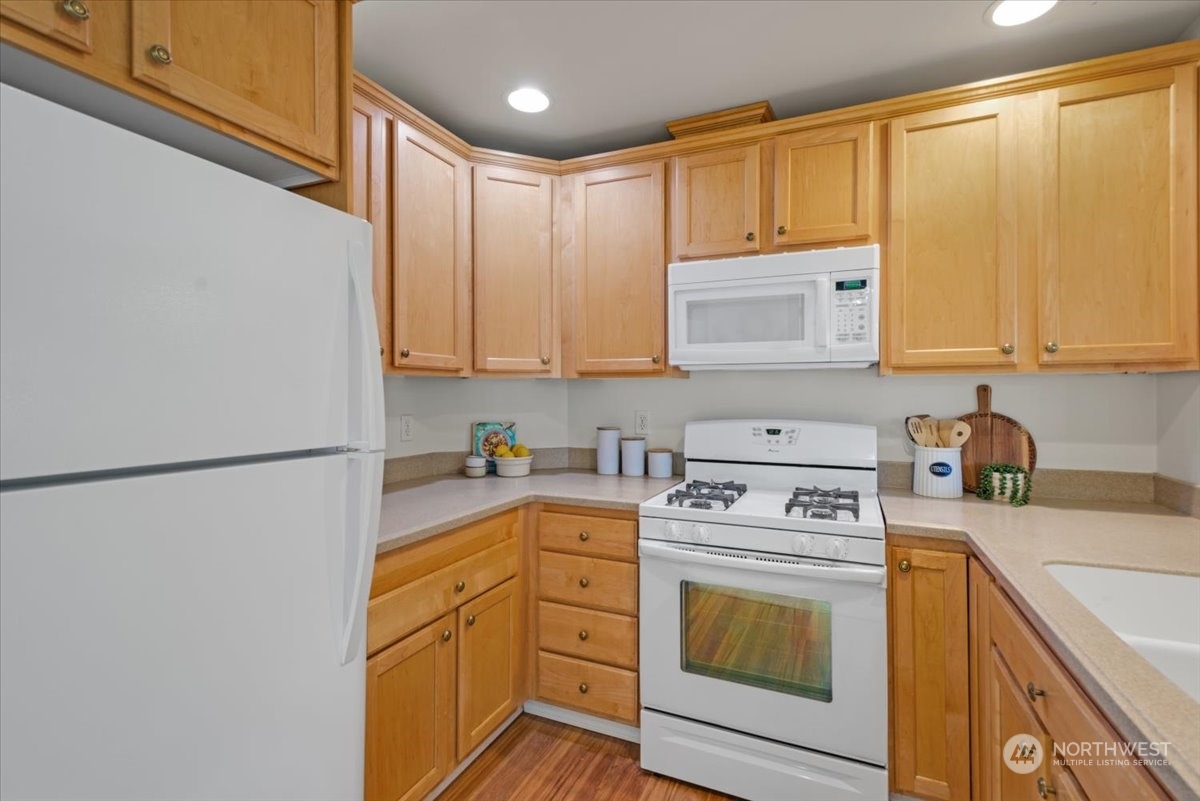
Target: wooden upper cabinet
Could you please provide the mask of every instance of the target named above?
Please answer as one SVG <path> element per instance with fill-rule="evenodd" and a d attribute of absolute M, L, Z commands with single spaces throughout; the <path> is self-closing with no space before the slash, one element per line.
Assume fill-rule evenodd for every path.
<path fill-rule="evenodd" d="M 575 367 L 579 373 L 661 373 L 665 368 L 665 162 L 658 161 L 579 174 L 573 177 L 572 198 L 575 219 L 573 324 Z"/>
<path fill-rule="evenodd" d="M 774 139 L 774 224 L 771 241 L 777 246 L 840 242 L 870 238 L 872 234 L 874 142 L 876 123 L 867 123 L 809 130 Z"/>
<path fill-rule="evenodd" d="M 1039 359 L 1042 364 L 1183 360 L 1197 358 L 1197 283 L 1196 172 L 1197 144 L 1196 69 L 1191 64 L 1047 90 L 1042 93 L 1045 137 L 1042 174 L 1045 237 L 1039 267 Z"/>
<path fill-rule="evenodd" d="M 899 118 L 890 123 L 890 245 L 888 250 L 887 307 L 890 365 L 915 367 L 996 367 L 1014 365 L 1017 358 L 1016 130 L 1013 100 L 1006 97 Z"/>
<path fill-rule="evenodd" d="M 688 258 L 757 253 L 764 239 L 760 226 L 760 144 L 755 144 L 677 157 L 673 161 L 674 179 L 672 228 L 674 258 Z"/>
<path fill-rule="evenodd" d="M 527 657 L 523 652 L 524 639 L 520 625 L 525 611 L 520 606 L 516 579 L 512 579 L 463 605 L 458 612 L 459 637 L 458 658 L 458 760 L 462 760 L 508 717 L 524 699 L 519 698 L 519 664 Z"/>
<path fill-rule="evenodd" d="M 192 2 L 188 0 L 132 0 L 132 77 L 235 124 L 282 143 L 325 164 L 336 165 L 338 156 L 339 32 L 336 0 L 223 0 L 219 2 Z"/>
<path fill-rule="evenodd" d="M 951 801 L 970 798 L 970 742 L 966 556 L 959 554 L 892 546 L 888 558 L 891 603 L 890 624 L 893 725 L 891 781 L 895 792 Z"/>
<path fill-rule="evenodd" d="M 110 13 L 113 9 L 105 6 L 105 0 L 24 0 L 0 0 L 0 17 L 7 18 L 60 43 L 84 53 L 92 53 L 93 14 L 98 13 Z"/>
<path fill-rule="evenodd" d="M 370 222 L 372 226 L 373 290 L 383 370 L 391 366 L 392 322 L 392 260 L 390 251 L 391 229 L 388 213 L 390 208 L 387 141 L 391 120 L 386 111 L 376 104 L 356 93 L 351 111 L 351 162 L 350 166 L 352 193 L 349 212 Z"/>
<path fill-rule="evenodd" d="M 392 215 L 393 245 L 393 364 L 398 367 L 451 371 L 461 371 L 470 366 L 471 294 L 470 239 L 471 235 L 470 175 L 468 162 L 444 146 L 400 121 L 394 123 Z"/>
<path fill-rule="evenodd" d="M 551 176 L 539 173 L 502 167 L 475 165 L 474 170 L 474 274 L 475 366 L 478 371 L 507 372 L 551 375 L 557 373 L 554 334 L 553 264 L 551 246 L 552 204 Z"/>

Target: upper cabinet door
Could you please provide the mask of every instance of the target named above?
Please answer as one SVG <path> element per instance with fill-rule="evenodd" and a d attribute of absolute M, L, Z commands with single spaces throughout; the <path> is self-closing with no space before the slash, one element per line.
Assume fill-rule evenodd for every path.
<path fill-rule="evenodd" d="M 393 288 L 393 363 L 396 367 L 460 371 L 469 365 L 471 275 L 470 270 L 470 176 L 468 163 L 447 148 L 399 121 L 394 124 L 392 217 L 394 257 Z"/>
<path fill-rule="evenodd" d="M 132 76 L 246 129 L 280 142 L 326 164 L 336 164 L 338 145 L 338 14 L 335 0 L 222 0 L 218 2 L 189 2 L 185 0 L 132 0 Z"/>
<path fill-rule="evenodd" d="M 387 216 L 390 205 L 387 193 L 389 187 L 387 141 L 389 117 L 383 109 L 355 92 L 353 99 L 350 130 L 352 141 L 350 166 L 352 191 L 349 213 L 367 220 L 372 224 L 373 290 L 381 354 L 382 367 L 386 371 L 391 365 L 392 318 L 390 233 L 391 229 Z"/>
<path fill-rule="evenodd" d="M 551 176 L 508 168 L 478 165 L 474 167 L 474 208 L 475 368 L 481 371 L 553 374 L 556 354 L 553 332 L 553 267 L 551 246 L 552 200 Z"/>
<path fill-rule="evenodd" d="M 763 238 L 760 226 L 760 147 L 756 144 L 674 158 L 673 237 L 675 259 L 754 253 L 759 251 Z"/>
<path fill-rule="evenodd" d="M 67 46 L 85 53 L 92 53 L 92 17 L 100 8 L 108 4 L 103 0 L 0 0 L 0 16 L 11 20 Z M 108 13 L 111 9 L 105 7 L 103 13 Z"/>
<path fill-rule="evenodd" d="M 1191 359 L 1197 356 L 1196 101 L 1195 67 L 1183 66 L 1047 90 L 1042 95 L 1046 139 L 1043 150 L 1043 199 L 1045 234 L 1039 267 L 1039 357 L 1042 364 L 1149 361 Z"/>
<path fill-rule="evenodd" d="M 1006 366 L 1015 364 L 1017 323 L 1016 288 L 1016 132 L 1012 100 L 1005 97 L 906 117 L 891 121 L 890 160 L 891 194 L 887 281 L 887 305 L 890 365 L 894 366 L 946 367 L 969 366 Z"/>
<path fill-rule="evenodd" d="M 774 158 L 774 218 L 773 243 L 778 246 L 866 239 L 871 236 L 873 161 L 875 122 L 806 131 L 776 138 Z"/>
<path fill-rule="evenodd" d="M 589 172 L 575 176 L 572 197 L 575 217 L 574 304 L 574 350 L 578 373 L 659 373 L 664 370 L 665 304 L 665 163 L 660 161 Z"/>

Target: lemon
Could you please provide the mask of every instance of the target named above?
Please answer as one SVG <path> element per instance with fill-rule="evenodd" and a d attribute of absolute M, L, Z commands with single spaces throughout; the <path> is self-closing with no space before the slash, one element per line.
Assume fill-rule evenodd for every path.
<path fill-rule="evenodd" d="M 508 459 L 516 458 L 514 454 L 506 449 L 506 452 L 502 454 L 496 453 L 497 458 Z"/>
<path fill-rule="evenodd" d="M 510 454 L 510 447 L 506 444 L 500 444 L 494 448 L 493 452 L 493 456 L 498 457 L 506 456 Z"/>
<path fill-rule="evenodd" d="M 531 455 L 529 448 L 523 444 L 518 443 L 513 447 L 512 452 L 516 457 L 527 457 Z"/>

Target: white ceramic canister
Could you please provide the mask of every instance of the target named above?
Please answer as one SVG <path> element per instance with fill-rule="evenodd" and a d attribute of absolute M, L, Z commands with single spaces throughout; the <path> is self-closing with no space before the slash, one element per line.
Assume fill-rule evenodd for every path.
<path fill-rule="evenodd" d="M 647 451 L 648 471 L 648 475 L 653 478 L 671 478 L 673 471 L 673 450 L 666 448 L 652 448 Z"/>
<path fill-rule="evenodd" d="M 963 489 L 960 447 L 948 448 L 936 448 L 915 446 L 912 489 L 915 494 L 937 498 L 958 498 L 963 496 Z"/>
<path fill-rule="evenodd" d="M 620 442 L 622 474 L 631 477 L 640 477 L 645 475 L 646 451 L 645 437 L 639 436 L 632 437 L 622 437 Z"/>
<path fill-rule="evenodd" d="M 599 426 L 597 430 L 597 473 L 605 475 L 617 475 L 620 471 L 620 449 L 621 431 L 619 427 L 609 426 Z"/>
<path fill-rule="evenodd" d="M 469 455 L 465 457 L 465 474 L 469 477 L 484 477 L 486 474 L 486 460 L 483 456 Z"/>

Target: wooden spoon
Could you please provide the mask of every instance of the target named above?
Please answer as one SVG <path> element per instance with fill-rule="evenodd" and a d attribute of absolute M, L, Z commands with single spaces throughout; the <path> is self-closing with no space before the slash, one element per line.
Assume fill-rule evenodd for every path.
<path fill-rule="evenodd" d="M 923 445 L 923 431 L 920 418 L 916 416 L 911 416 L 905 419 L 905 426 L 910 438 L 916 445 Z"/>
<path fill-rule="evenodd" d="M 923 431 L 924 439 L 923 443 L 925 447 L 937 447 L 938 436 L 937 435 L 937 421 L 932 418 L 926 418 L 921 421 Z"/>
<path fill-rule="evenodd" d="M 937 423 L 938 446 L 943 448 L 952 447 L 951 440 L 953 431 L 959 421 L 955 419 L 939 419 Z"/>
<path fill-rule="evenodd" d="M 948 447 L 961 447 L 970 437 L 972 432 L 970 425 L 962 421 L 955 420 L 949 436 Z"/>

